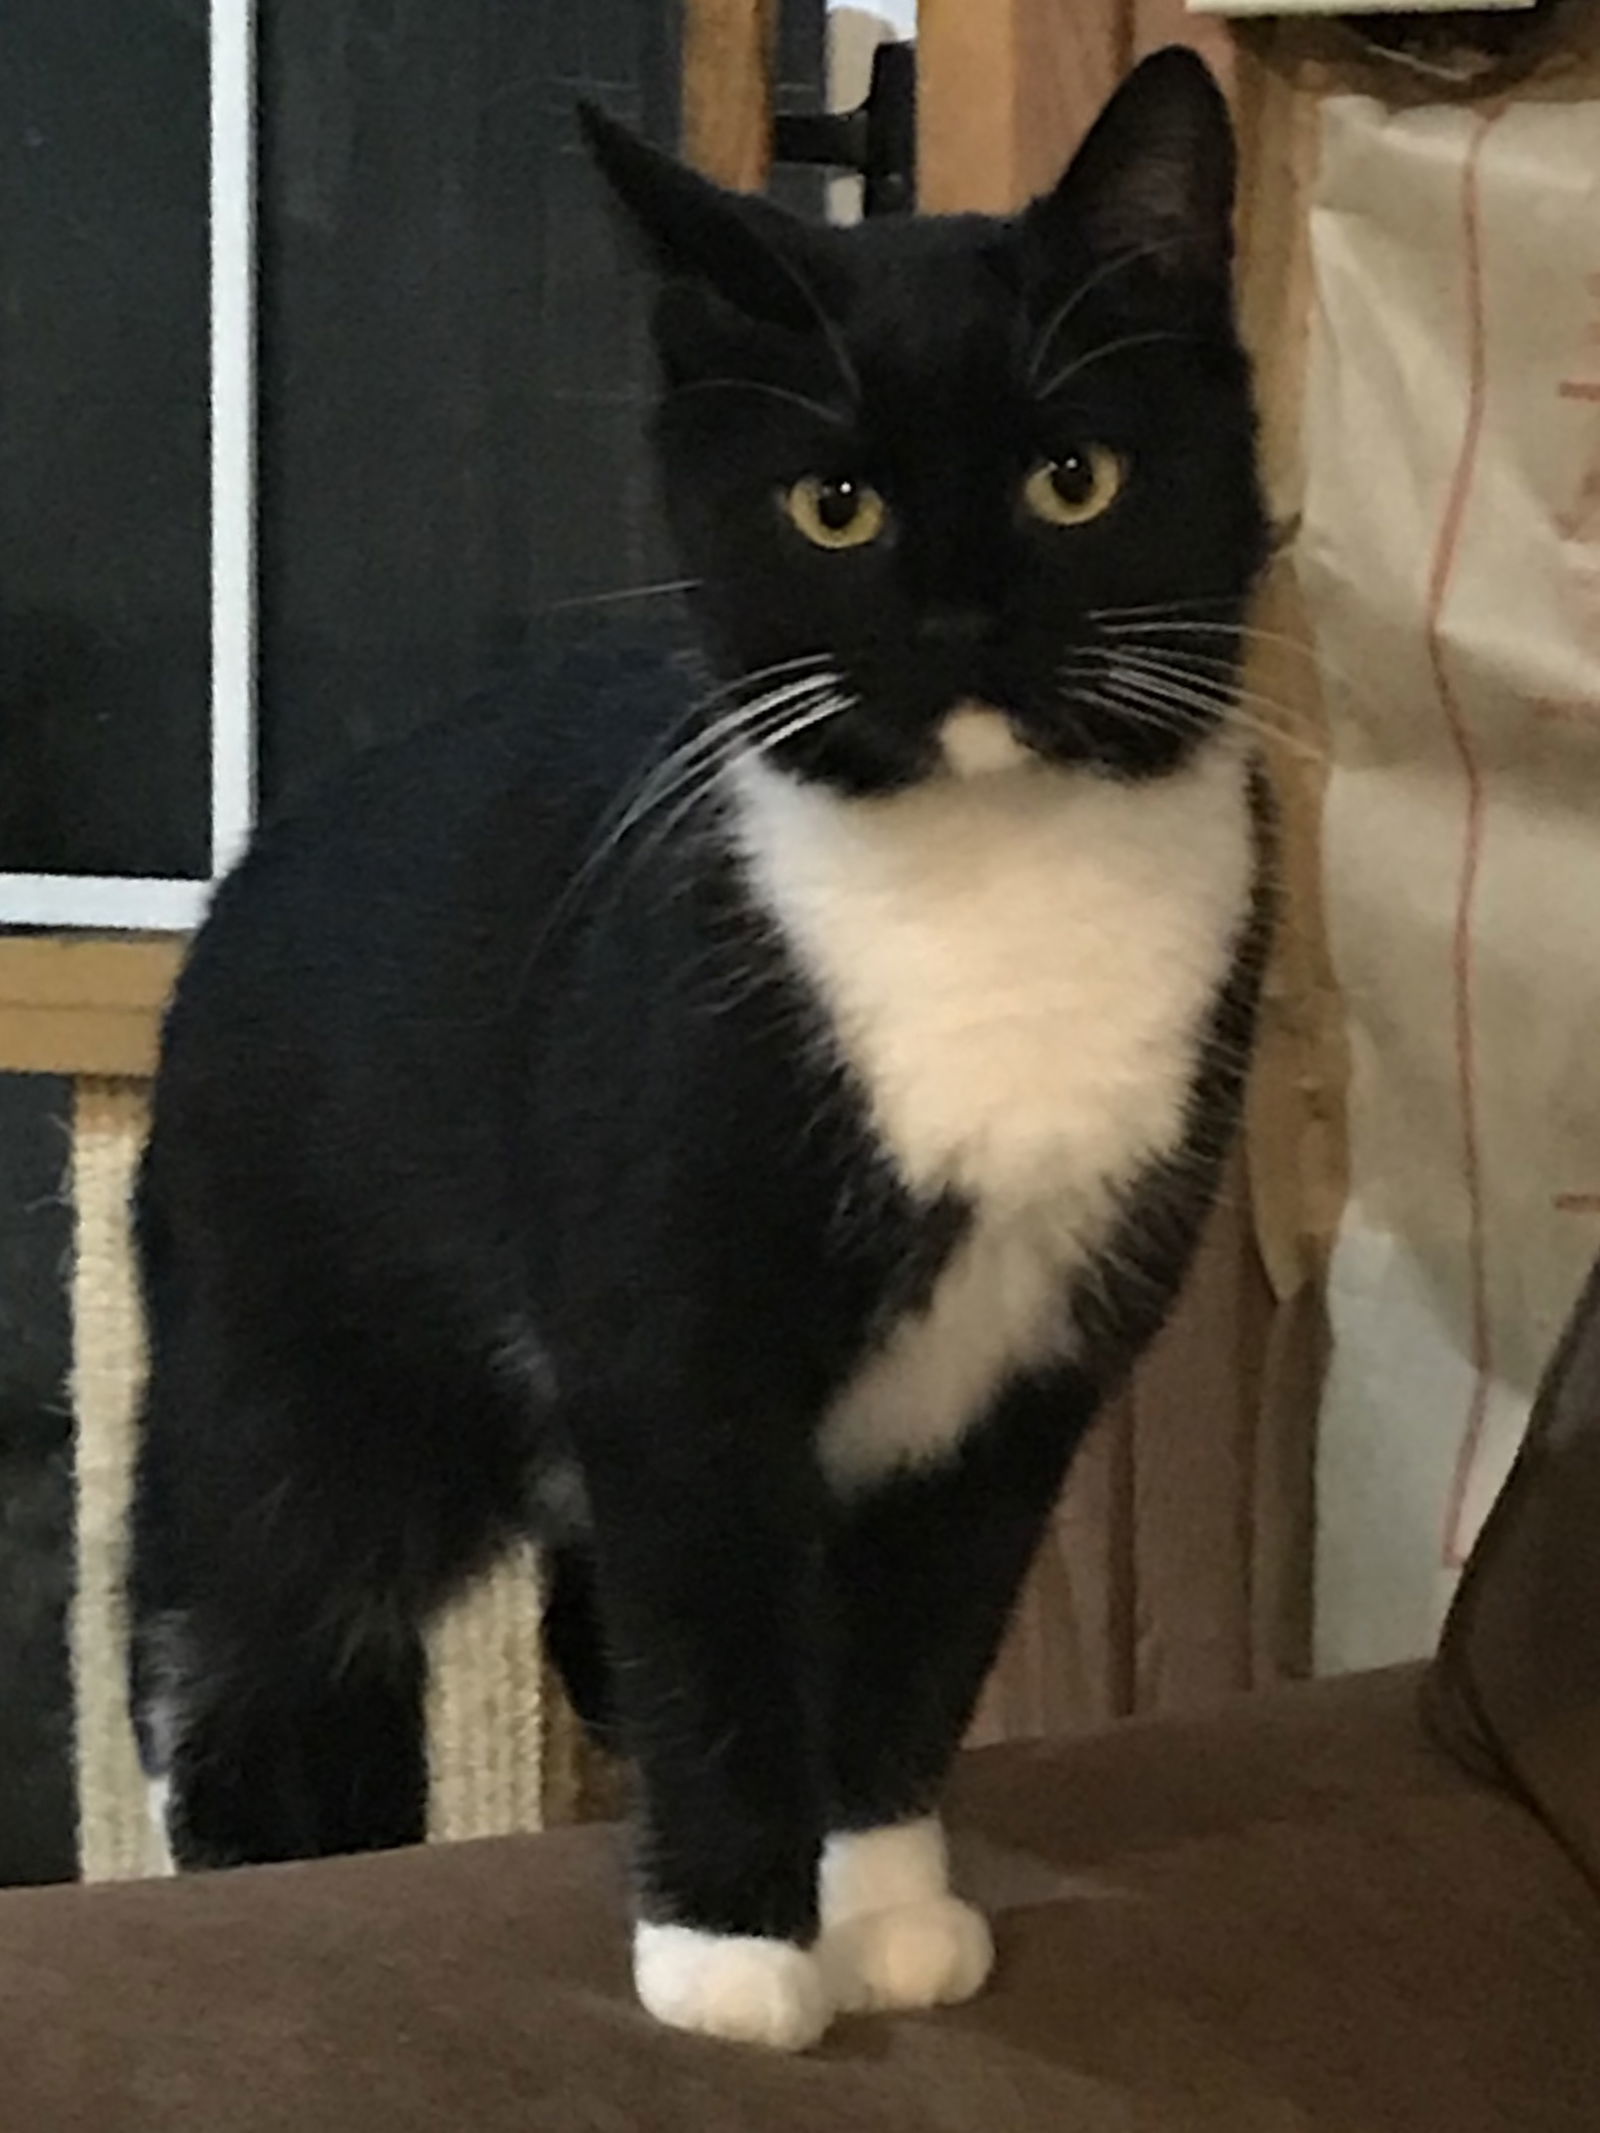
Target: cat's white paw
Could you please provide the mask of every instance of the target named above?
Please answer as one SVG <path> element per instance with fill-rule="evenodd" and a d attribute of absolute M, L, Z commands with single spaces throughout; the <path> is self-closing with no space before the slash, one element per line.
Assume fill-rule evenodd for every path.
<path fill-rule="evenodd" d="M 958 2004 L 974 1997 L 988 1980 L 995 1957 L 990 1927 L 980 1912 L 954 1896 L 944 1895 L 848 1916 L 826 1929 L 818 1946 L 818 1960 L 829 1995 L 842 2012 L 911 2010 Z"/>
<path fill-rule="evenodd" d="M 797 1945 L 773 1939 L 719 1936 L 683 1926 L 640 1923 L 634 1934 L 634 1979 L 640 2001 L 659 2021 L 686 2031 L 777 2050 L 800 2051 L 819 2041 L 834 2012 L 815 1958 Z"/>

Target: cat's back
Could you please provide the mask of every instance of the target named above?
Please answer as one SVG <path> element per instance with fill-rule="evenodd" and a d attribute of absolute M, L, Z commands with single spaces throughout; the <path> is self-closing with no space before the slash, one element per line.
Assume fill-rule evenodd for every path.
<path fill-rule="evenodd" d="M 630 782 L 656 758 L 689 702 L 690 684 L 670 638 L 633 633 L 533 657 L 476 702 L 358 756 L 265 827 L 218 893 L 186 963 L 167 1019 L 155 1103 L 154 1155 L 165 1182 L 278 1195 L 279 1182 L 337 1175 L 347 1196 L 394 1199 L 400 1171 L 462 1174 L 491 1160 L 497 1094 L 546 989 L 558 981 L 564 901 Z"/>
<path fill-rule="evenodd" d="M 187 962 L 167 1032 L 168 1063 L 201 1030 L 220 1043 L 230 1027 L 261 1037 L 258 1016 L 303 1032 L 310 1016 L 390 1009 L 441 1021 L 516 973 L 630 781 L 653 759 L 686 707 L 690 685 L 669 639 L 635 634 L 534 654 L 472 703 L 362 752 L 265 826 L 219 891 Z"/>

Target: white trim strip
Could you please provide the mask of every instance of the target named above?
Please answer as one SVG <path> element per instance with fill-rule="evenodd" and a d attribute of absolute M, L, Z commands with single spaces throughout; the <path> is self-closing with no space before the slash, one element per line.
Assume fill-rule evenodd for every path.
<path fill-rule="evenodd" d="M 0 873 L 0 923 L 11 928 L 76 928 L 117 931 L 186 932 L 198 925 L 212 892 L 211 882 L 141 877 L 108 877 L 15 873 Z"/>
<path fill-rule="evenodd" d="M 255 108 L 253 0 L 210 0 L 211 646 L 211 854 L 213 875 L 224 873 L 243 849 L 254 820 L 256 733 L 255 672 Z"/>
<path fill-rule="evenodd" d="M 1394 0 L 1186 0 L 1189 14 L 1243 17 L 1323 17 L 1334 15 L 1373 13 L 1429 14 L 1458 11 L 1464 0 L 1405 0 L 1401 6 Z M 1470 0 L 1474 9 L 1488 11 L 1513 11 L 1531 9 L 1538 0 Z"/>

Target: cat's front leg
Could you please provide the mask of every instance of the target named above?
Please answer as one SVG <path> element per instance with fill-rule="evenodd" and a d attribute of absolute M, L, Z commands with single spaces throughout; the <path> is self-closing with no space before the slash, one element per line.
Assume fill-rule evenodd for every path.
<path fill-rule="evenodd" d="M 675 1427 L 658 1414 L 637 1432 L 610 1431 L 591 1472 L 599 1595 L 620 1728 L 641 1783 L 634 1972 L 638 1995 L 651 2014 L 678 2028 L 779 2049 L 802 2050 L 820 2039 L 834 2012 L 813 1952 L 823 1805 L 817 1636 L 820 1550 L 816 1478 L 799 1444 L 790 1456 L 743 1423 L 720 1431 L 698 1420 Z"/>
<path fill-rule="evenodd" d="M 937 1800 L 1077 1442 L 1093 1410 L 1092 1395 L 1075 1373 L 1014 1386 L 953 1458 L 922 1470 L 889 1474 L 850 1495 L 829 1565 L 844 1625 L 830 1707 L 831 1827 L 822 1865 L 820 1958 L 830 1994 L 842 2011 L 913 2009 L 958 2003 L 982 1989 L 995 1954 L 986 1920 L 952 1891 Z"/>

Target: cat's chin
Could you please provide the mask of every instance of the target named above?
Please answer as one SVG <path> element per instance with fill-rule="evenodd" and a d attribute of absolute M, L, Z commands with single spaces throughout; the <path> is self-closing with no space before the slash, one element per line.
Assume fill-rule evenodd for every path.
<path fill-rule="evenodd" d="M 1009 715 L 992 706 L 972 699 L 958 704 L 946 717 L 940 730 L 940 747 L 946 765 L 960 779 L 998 775 L 1034 764 L 1038 758 L 1019 736 Z"/>

